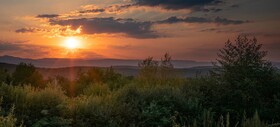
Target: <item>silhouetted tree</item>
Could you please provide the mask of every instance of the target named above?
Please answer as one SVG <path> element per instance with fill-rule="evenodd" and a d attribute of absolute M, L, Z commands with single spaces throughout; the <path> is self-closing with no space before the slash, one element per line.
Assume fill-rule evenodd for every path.
<path fill-rule="evenodd" d="M 153 57 L 149 57 L 144 60 L 137 65 L 140 67 L 140 72 L 138 77 L 140 80 L 149 84 L 170 84 L 171 82 L 175 83 L 174 82 L 176 78 L 177 80 L 178 76 L 171 61 L 171 56 L 167 53 L 165 53 L 163 58 L 161 58 L 161 61 L 157 61 L 153 60 Z"/>
<path fill-rule="evenodd" d="M 257 38 L 250 39 L 245 35 L 239 35 L 234 43 L 229 40 L 225 43 L 225 46 L 218 54 L 217 64 L 215 64 L 216 69 L 212 73 L 213 76 L 217 78 L 218 84 L 223 84 L 217 87 L 221 93 L 216 94 L 220 94 L 215 97 L 221 97 L 217 107 L 224 107 L 221 109 L 225 112 L 229 112 L 232 114 L 238 114 L 235 116 L 241 116 L 245 110 L 250 116 L 257 110 L 262 107 L 266 107 L 272 106 L 271 103 L 278 94 L 279 90 L 279 82 L 276 77 L 277 73 L 276 73 L 274 68 L 269 61 L 265 60 L 265 56 L 267 55 L 267 52 L 262 50 L 262 45 L 257 43 Z M 260 113 L 263 117 L 262 111 Z M 266 119 L 272 119 L 271 117 Z"/>
<path fill-rule="evenodd" d="M 216 66 L 218 71 L 214 74 L 216 74 L 227 81 L 231 83 L 233 83 L 243 81 L 247 79 L 254 80 L 260 80 L 264 78 L 264 77 L 268 77 L 272 74 L 274 69 L 272 67 L 270 62 L 264 59 L 265 55 L 266 57 L 267 52 L 261 50 L 262 44 L 258 44 L 256 38 L 250 39 L 248 39 L 246 35 L 239 35 L 235 41 L 236 42 L 232 42 L 229 40 L 227 41 L 224 48 L 219 51 L 217 62 L 218 60 L 218 66 Z"/>
<path fill-rule="evenodd" d="M 138 68 L 139 66 L 140 68 L 139 76 L 138 76 L 140 80 L 145 82 L 146 83 L 151 84 L 149 83 L 153 84 L 156 83 L 158 70 L 159 63 L 157 61 L 153 60 L 153 57 L 149 57 L 147 58 L 138 64 Z"/>
<path fill-rule="evenodd" d="M 167 53 L 165 53 L 163 58 L 161 58 L 159 69 L 159 74 L 158 74 L 160 78 L 161 84 L 171 84 L 169 83 L 173 82 L 174 79 L 178 77 L 178 75 L 174 68 L 173 64 L 172 63 L 172 57 Z M 173 85 L 175 85 L 174 83 Z"/>
<path fill-rule="evenodd" d="M 17 65 L 15 72 L 12 75 L 13 80 L 13 84 L 17 85 L 22 84 L 20 85 L 27 84 L 31 84 L 32 86 L 39 87 L 44 87 L 45 85 L 45 83 L 43 77 L 36 69 L 32 64 L 20 63 L 21 64 Z"/>
<path fill-rule="evenodd" d="M 165 53 L 163 58 L 161 60 L 161 64 L 160 64 L 162 68 L 174 69 L 172 68 L 174 68 L 172 62 L 171 63 L 172 58 L 169 53 Z"/>

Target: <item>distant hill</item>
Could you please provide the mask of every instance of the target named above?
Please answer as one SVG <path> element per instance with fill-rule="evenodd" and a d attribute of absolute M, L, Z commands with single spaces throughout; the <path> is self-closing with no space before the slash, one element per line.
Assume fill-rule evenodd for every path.
<path fill-rule="evenodd" d="M 97 67 L 101 68 L 110 67 L 112 66 L 115 71 L 126 76 L 135 76 L 139 73 L 138 63 L 142 60 L 133 60 L 111 59 L 95 59 L 91 60 L 83 59 L 65 59 L 55 58 L 33 59 L 29 59 L 10 56 L 0 56 L 0 68 L 4 68 L 11 72 L 15 70 L 17 64 L 21 63 L 19 62 L 31 63 L 36 66 L 39 72 L 42 73 L 45 78 L 52 77 L 57 75 L 62 76 L 68 78 L 72 78 L 77 77 L 78 73 L 87 71 L 93 67 Z M 193 77 L 201 75 L 207 75 L 209 71 L 213 68 L 211 62 L 199 62 L 188 60 L 173 60 L 172 62 L 178 72 L 184 77 Z M 280 63 L 274 62 L 273 65 L 280 68 Z"/>
<path fill-rule="evenodd" d="M 56 58 L 52 58 L 34 59 L 22 58 L 10 56 L 0 56 L 0 61 L 1 63 L 18 64 L 21 62 L 30 63 L 37 67 L 52 68 L 70 67 L 77 66 L 92 66 L 101 67 L 120 66 L 137 66 L 138 64 L 141 60 L 135 60 L 115 59 L 72 59 Z M 211 62 L 199 62 L 188 60 L 173 60 L 172 62 L 175 68 L 187 68 L 199 66 L 210 66 L 212 65 Z"/>
<path fill-rule="evenodd" d="M 37 67 L 37 69 L 44 77 L 46 79 L 49 77 L 61 76 L 65 77 L 69 79 L 72 79 L 77 77 L 79 73 L 88 71 L 89 70 L 94 67 L 85 66 L 87 67 L 79 66 L 75 66 L 77 67 L 71 67 L 53 68 L 45 68 Z M 200 75 L 204 75 L 208 74 L 209 70 L 213 69 L 212 68 L 211 66 L 204 66 L 202 67 L 183 68 L 177 68 L 176 71 L 184 77 L 194 77 Z M 121 74 L 125 76 L 137 76 L 137 75 L 139 72 L 139 68 L 136 66 L 112 66 L 112 67 L 116 72 Z M 15 70 L 16 66 L 17 65 L 13 64 L 0 63 L 0 68 L 2 68 L 6 69 L 11 73 Z M 107 68 L 105 67 L 97 67 L 100 68 Z"/>

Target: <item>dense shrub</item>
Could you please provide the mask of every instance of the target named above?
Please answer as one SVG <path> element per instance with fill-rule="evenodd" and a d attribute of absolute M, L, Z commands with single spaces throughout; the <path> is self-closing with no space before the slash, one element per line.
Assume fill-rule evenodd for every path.
<path fill-rule="evenodd" d="M 67 99 L 63 92 L 57 85 L 48 85 L 46 88 L 42 89 L 35 88 L 31 86 L 10 86 L 5 84 L 1 84 L 0 88 L 1 92 L 0 93 L 3 98 L 3 103 L 2 105 L 4 110 L 6 110 L 6 111 L 14 105 L 16 107 L 14 113 L 18 120 L 23 120 L 25 124 L 30 126 L 34 124 L 42 119 L 56 117 L 60 117 L 61 111 L 61 107 L 63 107 L 63 102 L 67 100 Z"/>
<path fill-rule="evenodd" d="M 12 80 L 10 75 L 7 69 L 4 69 L 0 67 L 0 83 L 4 82 L 8 84 L 12 81 L 10 80 Z"/>
<path fill-rule="evenodd" d="M 17 127 L 16 123 L 17 125 L 17 119 L 15 117 L 13 111 L 14 113 L 14 107 L 12 107 L 10 111 L 7 115 L 8 116 L 3 116 L 0 114 L 0 127 Z M 22 127 L 22 125 L 19 125 L 19 127 Z M 1 106 L 0 107 L 0 111 L 1 113 Z M 0 103 L 1 104 L 1 101 Z"/>

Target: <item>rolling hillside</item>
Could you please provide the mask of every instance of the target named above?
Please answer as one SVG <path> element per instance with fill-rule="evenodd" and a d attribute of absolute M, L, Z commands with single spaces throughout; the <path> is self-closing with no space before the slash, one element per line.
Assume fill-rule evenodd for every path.
<path fill-rule="evenodd" d="M 53 68 L 45 68 L 37 67 L 37 69 L 42 75 L 43 73 L 44 78 L 52 77 L 57 76 L 62 76 L 67 78 L 72 79 L 78 75 L 80 73 L 85 72 L 94 67 L 85 67 L 81 66 L 77 66 L 75 67 L 71 67 Z M 178 68 L 175 70 L 182 75 L 184 77 L 193 77 L 199 75 L 206 75 L 212 67 L 210 66 L 200 66 L 202 67 L 183 68 Z M 113 68 L 116 72 L 126 76 L 137 76 L 138 72 L 139 72 L 139 68 L 135 66 L 112 66 Z M 0 63 L 0 67 L 6 69 L 11 73 L 15 70 L 16 66 L 15 64 Z M 105 67 L 97 67 L 100 68 L 107 68 Z"/>

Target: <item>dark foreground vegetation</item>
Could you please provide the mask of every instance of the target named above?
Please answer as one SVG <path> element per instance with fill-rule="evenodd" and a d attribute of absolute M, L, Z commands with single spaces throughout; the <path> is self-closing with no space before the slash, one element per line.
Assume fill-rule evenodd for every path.
<path fill-rule="evenodd" d="M 10 74 L 2 68 L 0 71 L 0 95 L 1 99 L 0 122 L 0 127 L 28 126 L 39 127 L 66 127 L 70 126 L 79 127 L 119 127 L 137 126 L 146 127 L 179 127 L 183 126 L 192 127 L 249 127 L 280 126 L 280 76 L 276 69 L 271 65 L 269 61 L 263 60 L 267 53 L 261 50 L 261 45 L 257 43 L 257 39 L 249 39 L 245 36 L 240 36 L 233 42 L 228 41 L 223 49 L 220 50 L 215 68 L 208 76 L 198 76 L 194 78 L 183 78 L 174 70 L 170 56 L 166 53 L 161 61 L 155 61 L 151 56 L 138 64 L 141 70 L 137 77 L 126 77 L 116 73 L 112 68 L 104 69 L 93 68 L 89 71 L 81 74 L 71 80 L 59 76 L 45 80 L 41 74 L 37 72 L 35 67 L 30 64 L 19 64 L 14 72 Z"/>

